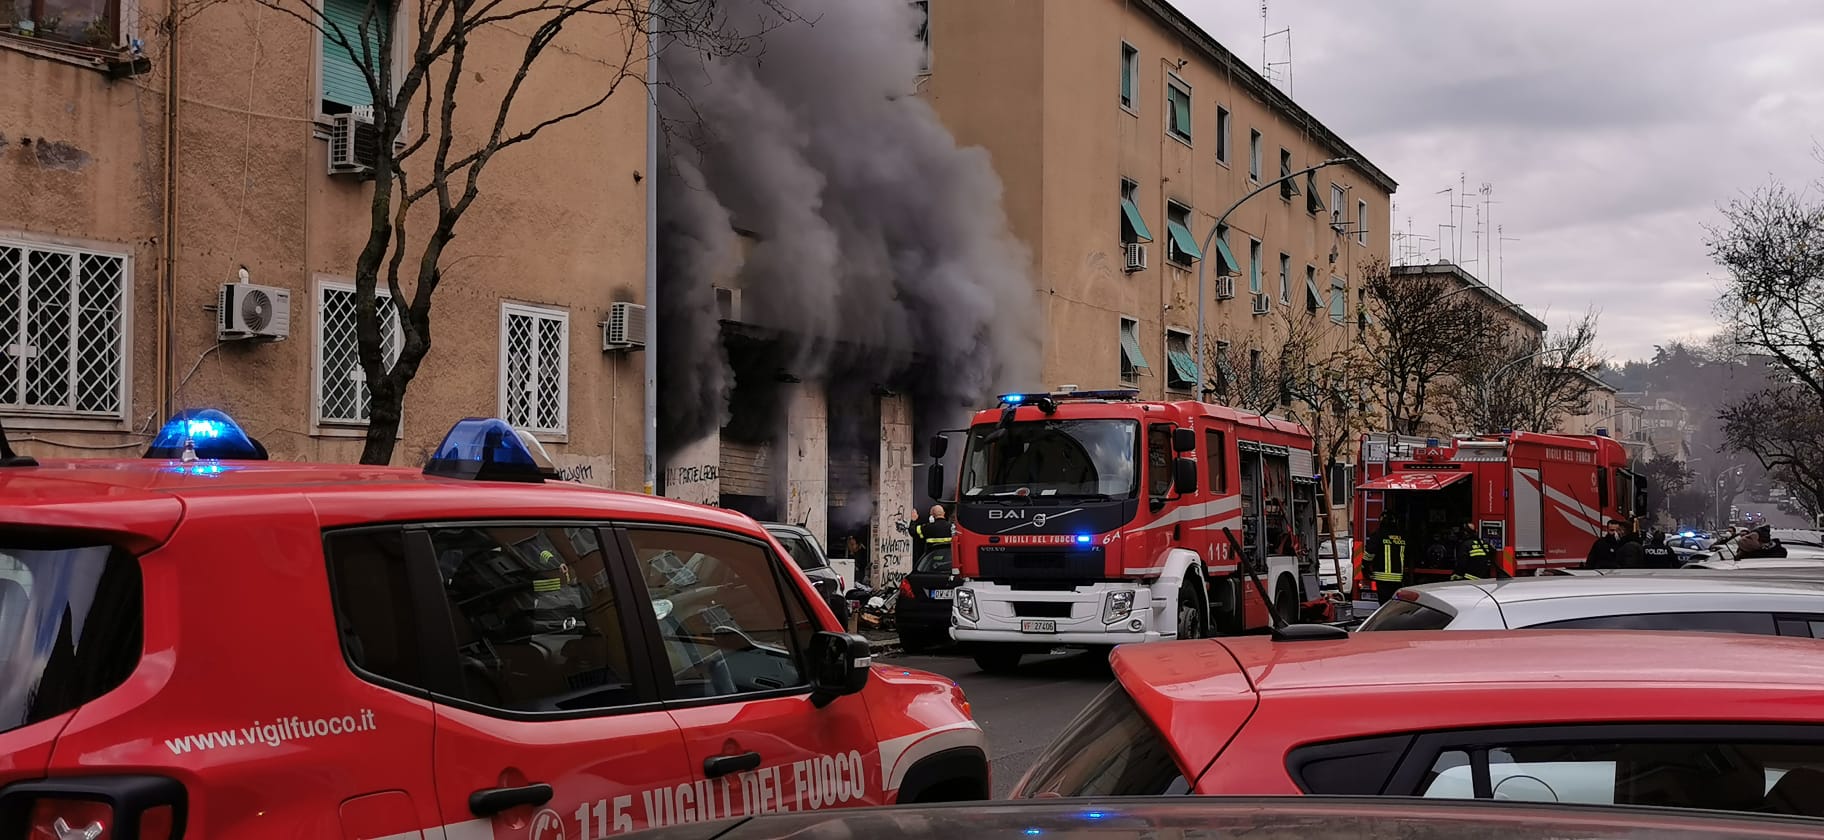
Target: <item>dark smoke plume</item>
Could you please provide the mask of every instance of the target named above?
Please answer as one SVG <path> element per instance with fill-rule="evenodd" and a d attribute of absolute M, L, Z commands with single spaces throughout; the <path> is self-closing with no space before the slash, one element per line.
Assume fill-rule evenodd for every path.
<path fill-rule="evenodd" d="M 1029 384 L 1036 375 L 1039 351 L 1028 250 L 1011 236 L 1001 202 L 1001 184 L 984 149 L 959 147 L 930 107 L 913 94 L 920 55 L 913 5 L 902 0 L 784 0 L 795 20 L 780 21 L 762 0 L 732 0 L 731 18 L 774 27 L 756 54 L 707 61 L 681 50 L 667 50 L 661 66 L 669 171 L 661 182 L 660 329 L 663 432 L 675 444 L 701 438 L 726 419 L 729 373 L 718 335 L 711 282 L 730 273 L 713 269 L 740 250 L 725 233 L 732 226 L 752 234 L 752 247 L 736 260 L 744 321 L 785 334 L 791 373 L 805 379 L 855 377 L 906 390 L 926 415 L 980 405 L 998 387 Z"/>

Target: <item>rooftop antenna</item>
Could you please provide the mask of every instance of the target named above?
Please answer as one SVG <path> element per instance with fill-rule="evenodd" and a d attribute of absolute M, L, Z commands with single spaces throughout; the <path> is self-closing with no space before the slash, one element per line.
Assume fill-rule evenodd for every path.
<path fill-rule="evenodd" d="M 1445 240 L 1443 238 L 1443 229 L 1448 228 L 1455 228 L 1455 209 L 1456 204 L 1455 187 L 1448 187 L 1433 194 L 1447 194 L 1447 216 L 1449 223 L 1439 225 L 1440 240 L 1439 255 L 1440 262 L 1444 259 L 1442 244 Z M 1452 253 L 1453 260 L 1456 255 Z"/>
<path fill-rule="evenodd" d="M 1497 203 L 1492 200 L 1493 182 L 1482 182 L 1478 191 L 1482 198 L 1482 207 L 1479 219 L 1478 232 L 1484 230 L 1483 225 L 1488 225 L 1487 230 L 1493 230 L 1492 204 Z M 1485 271 L 1493 271 L 1491 266 L 1494 257 L 1495 243 L 1495 238 L 1492 232 L 1486 240 L 1487 250 L 1486 255 L 1481 255 L 1481 260 L 1478 264 L 1482 266 Z"/>
<path fill-rule="evenodd" d="M 1504 242 L 1509 241 L 1522 241 L 1518 238 L 1504 237 L 1504 226 L 1496 226 L 1496 241 L 1503 244 L 1497 249 L 1498 255 L 1497 259 L 1498 271 L 1496 280 L 1498 291 L 1501 291 L 1504 277 Z"/>
<path fill-rule="evenodd" d="M 1464 229 L 1467 225 L 1467 211 L 1471 205 L 1457 203 L 1458 196 L 1467 201 L 1468 195 L 1466 176 L 1466 172 L 1459 172 L 1459 186 L 1452 194 L 1452 204 L 1456 225 L 1456 240 L 1453 252 L 1458 263 L 1462 262 L 1461 254 L 1462 250 Z"/>
<path fill-rule="evenodd" d="M 1282 81 L 1288 95 L 1292 95 L 1292 41 L 1291 30 L 1289 26 L 1277 31 L 1269 31 L 1269 0 L 1261 0 L 1260 11 L 1262 22 L 1262 59 L 1261 74 L 1271 82 Z M 1269 44 L 1272 39 L 1283 35 L 1285 39 L 1285 58 L 1276 62 L 1269 57 Z"/>

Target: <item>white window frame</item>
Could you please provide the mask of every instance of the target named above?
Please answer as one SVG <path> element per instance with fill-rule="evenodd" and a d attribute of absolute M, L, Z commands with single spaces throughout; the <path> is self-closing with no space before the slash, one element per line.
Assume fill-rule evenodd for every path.
<path fill-rule="evenodd" d="M 1345 278 L 1333 275 L 1331 277 L 1330 296 L 1327 300 L 1328 308 L 1328 314 L 1333 323 L 1341 325 L 1348 323 L 1347 282 Z M 1342 302 L 1341 313 L 1337 312 L 1335 301 L 1339 296 Z"/>
<path fill-rule="evenodd" d="M 317 139 L 328 139 L 328 128 L 333 116 L 323 112 L 322 105 L 326 91 L 323 82 L 323 53 L 325 36 L 320 28 L 323 24 L 322 11 L 323 0 L 309 0 L 315 25 L 311 27 L 313 52 L 311 57 L 313 98 L 310 110 L 318 127 Z M 390 24 L 393 37 L 391 61 L 393 65 L 392 75 L 395 91 L 408 64 L 409 50 L 406 43 L 416 30 L 412 28 L 406 12 L 407 3 L 396 2 L 393 17 Z M 402 128 L 398 141 L 405 142 L 410 124 L 410 108 L 402 110 Z"/>
<path fill-rule="evenodd" d="M 1230 165 L 1230 138 L 1232 123 L 1232 112 L 1226 107 L 1219 104 L 1217 108 L 1216 149 L 1216 162 L 1226 168 Z"/>
<path fill-rule="evenodd" d="M 1122 373 L 1120 378 L 1123 383 L 1133 383 L 1138 381 L 1140 365 L 1131 363 L 1134 361 L 1125 358 L 1127 353 L 1124 342 L 1119 339 L 1131 335 L 1137 343 L 1139 339 L 1139 323 L 1138 319 L 1123 315 L 1119 319 L 1118 352 L 1122 358 L 1120 367 L 1130 369 L 1132 373 Z"/>
<path fill-rule="evenodd" d="M 85 411 L 78 408 L 73 393 L 69 404 L 49 406 L 14 403 L 0 404 L 0 411 L 16 429 L 32 428 L 113 429 L 129 422 L 132 405 L 134 310 L 134 261 L 131 251 L 119 244 L 22 234 L 0 234 L 0 246 L 21 249 L 21 272 L 30 266 L 23 252 L 32 251 L 61 253 L 71 257 L 76 267 L 84 255 L 120 261 L 118 332 L 116 339 L 116 409 L 112 411 Z M 6 376 L 15 375 L 17 359 L 11 347 L 0 347 L 0 367 L 9 367 Z M 26 339 L 25 325 L 29 312 L 25 305 L 25 285 L 19 287 L 20 339 Z M 75 365 L 80 356 L 76 336 L 71 336 L 71 364 Z M 18 371 L 18 385 L 22 401 L 25 384 L 23 371 Z M 73 372 L 71 384 L 81 374 Z"/>
<path fill-rule="evenodd" d="M 313 425 L 317 434 L 333 434 L 338 430 L 359 430 L 362 435 L 368 424 L 368 418 L 354 419 L 325 417 L 323 412 L 324 358 L 327 330 L 325 319 L 326 299 L 330 292 L 356 293 L 356 284 L 347 278 L 323 275 L 317 275 L 312 295 L 314 335 L 312 345 L 311 384 Z M 395 310 L 392 326 L 394 333 L 394 357 L 388 364 L 396 363 L 404 338 L 404 332 Z M 376 298 L 391 298 L 390 291 L 378 284 L 375 291 Z M 401 432 L 404 426 L 401 416 Z"/>
<path fill-rule="evenodd" d="M 1261 178 L 1263 135 L 1258 129 L 1250 129 L 1250 162 L 1249 179 L 1258 184 Z"/>
<path fill-rule="evenodd" d="M 919 33 L 921 45 L 921 61 L 918 74 L 922 76 L 930 75 L 932 71 L 932 51 L 930 5 L 929 0 L 913 0 L 912 5 L 920 9 L 923 19 L 923 26 Z"/>
<path fill-rule="evenodd" d="M 541 440 L 567 440 L 570 351 L 570 313 L 568 309 L 507 301 L 501 301 L 498 323 L 498 345 L 497 400 L 499 416 L 514 426 L 532 433 Z M 559 403 L 557 407 L 558 423 L 552 427 L 542 427 L 529 422 L 537 417 L 537 401 L 528 401 L 528 422 L 515 425 L 508 409 L 507 392 L 510 368 L 508 323 L 511 316 L 530 317 L 536 323 L 541 319 L 558 321 L 561 325 L 559 355 L 562 361 L 558 379 Z M 531 380 L 536 388 L 537 377 L 536 366 L 538 350 L 536 343 L 530 350 L 534 367 Z M 534 329 L 534 342 L 538 332 Z"/>
<path fill-rule="evenodd" d="M 1280 256 L 1280 302 L 1284 305 L 1290 305 L 1291 263 L 1291 259 L 1289 255 L 1282 252 Z"/>
<path fill-rule="evenodd" d="M 1195 113 L 1194 87 L 1174 73 L 1167 71 L 1166 76 L 1166 119 L 1165 134 L 1189 146 L 1193 143 Z M 1181 135 L 1171 127 L 1176 112 L 1171 103 L 1170 91 L 1175 87 L 1184 95 L 1187 102 L 1187 132 Z"/>
<path fill-rule="evenodd" d="M 1356 237 L 1358 244 L 1364 245 L 1368 245 L 1368 230 L 1366 224 L 1366 217 L 1368 210 L 1368 204 L 1366 200 L 1362 199 L 1358 199 L 1357 204 L 1358 215 Z"/>
<path fill-rule="evenodd" d="M 1138 97 L 1141 89 L 1139 49 L 1125 40 L 1121 42 L 1122 70 L 1127 76 L 1128 88 L 1120 91 L 1119 101 L 1122 108 L 1137 115 Z"/>
<path fill-rule="evenodd" d="M 1249 237 L 1249 268 L 1250 294 L 1260 294 L 1264 292 L 1264 274 L 1260 265 L 1264 252 L 1262 242 L 1255 238 Z"/>
<path fill-rule="evenodd" d="M 1340 184 L 1332 183 L 1331 190 L 1330 223 L 1340 231 L 1346 228 L 1347 219 L 1346 212 L 1346 191 Z"/>

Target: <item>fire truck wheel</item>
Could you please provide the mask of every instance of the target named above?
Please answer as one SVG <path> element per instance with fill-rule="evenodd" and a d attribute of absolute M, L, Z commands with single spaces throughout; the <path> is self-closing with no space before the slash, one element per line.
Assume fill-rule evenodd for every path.
<path fill-rule="evenodd" d="M 1282 575 L 1276 585 L 1273 606 L 1282 623 L 1288 625 L 1298 623 L 1300 619 L 1300 605 L 1297 587 L 1290 576 Z"/>
<path fill-rule="evenodd" d="M 985 648 L 976 650 L 973 654 L 973 660 L 982 671 L 993 674 L 1005 674 L 1017 670 L 1023 656 L 1020 651 L 1001 648 Z"/>
<path fill-rule="evenodd" d="M 1195 639 L 1208 637 L 1208 612 L 1204 602 L 1204 597 L 1199 591 L 1202 586 L 1201 578 L 1193 574 L 1187 576 L 1179 587 L 1177 618 L 1177 639 Z"/>
<path fill-rule="evenodd" d="M 1236 635 L 1244 630 L 1241 618 L 1241 583 L 1237 575 L 1228 575 L 1220 578 L 1210 587 L 1215 596 L 1213 612 L 1214 626 L 1223 635 Z"/>

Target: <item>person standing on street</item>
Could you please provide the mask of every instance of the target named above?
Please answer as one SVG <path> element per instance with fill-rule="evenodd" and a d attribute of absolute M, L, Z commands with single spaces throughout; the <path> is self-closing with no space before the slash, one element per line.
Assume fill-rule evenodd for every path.
<path fill-rule="evenodd" d="M 1590 549 L 1584 565 L 1585 569 L 1612 569 L 1617 568 L 1616 550 L 1620 542 L 1624 524 L 1619 520 L 1610 520 L 1607 525 L 1607 533 L 1597 538 Z"/>
<path fill-rule="evenodd" d="M 1493 550 L 1483 541 L 1470 524 L 1466 523 L 1458 530 L 1457 549 L 1451 580 L 1478 580 L 1496 577 Z"/>
<path fill-rule="evenodd" d="M 1654 569 L 1670 569 L 1679 568 L 1680 564 L 1675 553 L 1667 543 L 1665 533 L 1656 530 L 1642 547 L 1642 552 L 1645 568 Z"/>
<path fill-rule="evenodd" d="M 1369 575 L 1379 602 L 1388 603 L 1392 601 L 1400 588 L 1404 585 L 1406 574 L 1406 540 L 1398 532 L 1397 526 L 1388 519 L 1383 517 L 1377 524 L 1376 529 L 1368 544 L 1365 559 L 1369 567 Z"/>
<path fill-rule="evenodd" d="M 863 587 L 870 587 L 871 576 L 871 568 L 866 547 L 857 535 L 852 534 L 847 537 L 846 546 L 848 556 L 854 561 L 856 580 L 853 585 Z"/>
<path fill-rule="evenodd" d="M 931 507 L 929 519 L 914 528 L 915 551 L 913 556 L 915 560 L 935 548 L 948 546 L 952 539 L 953 533 L 952 523 L 947 519 L 945 509 L 940 503 Z"/>
<path fill-rule="evenodd" d="M 1631 522 L 1619 521 L 1622 530 L 1615 548 L 1615 566 L 1621 569 L 1637 569 L 1646 568 L 1646 560 L 1640 535 L 1631 526 Z"/>

